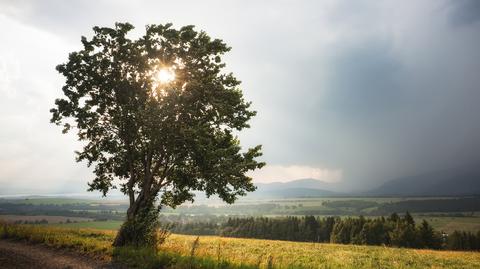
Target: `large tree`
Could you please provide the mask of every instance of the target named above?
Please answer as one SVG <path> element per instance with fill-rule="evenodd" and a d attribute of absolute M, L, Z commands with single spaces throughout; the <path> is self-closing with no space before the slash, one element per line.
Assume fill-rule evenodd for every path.
<path fill-rule="evenodd" d="M 90 190 L 100 190 L 105 196 L 110 189 L 118 187 L 130 199 L 126 219 L 117 236 L 114 246 L 151 244 L 159 209 L 163 205 L 174 207 L 186 201 L 193 201 L 194 195 L 191 191 L 203 191 L 209 196 L 216 194 L 226 202 L 233 203 L 237 197 L 255 189 L 251 179 L 245 173 L 265 165 L 255 159 L 261 155 L 261 145 L 243 151 L 235 133 L 249 127 L 248 122 L 256 113 L 244 99 L 237 79 L 230 73 L 225 72 L 221 56 L 231 49 L 220 39 L 212 39 L 204 32 L 196 32 L 193 26 L 185 26 L 176 31 L 171 24 L 147 26 L 145 34 L 137 39 L 127 37 L 133 26 L 127 23 L 117 23 L 114 28 L 93 27 L 94 35 L 90 40 L 82 36 L 83 49 L 70 54 L 67 63 L 58 65 L 57 70 L 67 79 L 63 88 L 64 98 L 55 100 L 55 107 L 51 110 L 53 123 L 63 126 L 63 131 L 75 130 L 80 141 L 84 141 L 83 148 L 77 154 L 77 161 L 87 161 L 89 166 L 94 166 L 95 178 L 89 184 Z"/>

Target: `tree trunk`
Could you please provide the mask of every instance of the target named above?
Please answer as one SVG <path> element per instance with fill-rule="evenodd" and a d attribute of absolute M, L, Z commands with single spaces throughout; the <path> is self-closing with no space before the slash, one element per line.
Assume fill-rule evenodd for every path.
<path fill-rule="evenodd" d="M 130 204 L 127 214 L 126 220 L 122 225 L 118 232 L 113 244 L 114 247 L 128 246 L 143 247 L 152 247 L 156 246 L 157 240 L 156 236 L 158 225 L 158 220 L 159 210 L 155 203 L 155 197 L 151 195 L 147 195 L 142 191 L 132 205 Z"/>
<path fill-rule="evenodd" d="M 128 184 L 128 192 L 130 204 L 127 213 L 126 221 L 122 225 L 116 236 L 113 246 L 117 247 L 124 246 L 146 247 L 151 246 L 156 246 L 157 242 L 157 230 L 159 226 L 158 218 L 159 212 L 159 208 L 155 204 L 158 188 L 152 186 L 154 180 L 153 176 L 160 167 L 161 163 L 160 161 L 154 166 L 152 172 L 152 155 L 150 149 L 145 159 L 144 178 L 139 195 L 135 198 L 133 188 L 136 176 L 135 172 L 132 165 L 130 167 L 131 178 Z"/>

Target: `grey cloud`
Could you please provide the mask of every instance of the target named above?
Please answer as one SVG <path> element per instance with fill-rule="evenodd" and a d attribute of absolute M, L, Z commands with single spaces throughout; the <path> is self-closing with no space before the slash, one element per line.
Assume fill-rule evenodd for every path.
<path fill-rule="evenodd" d="M 62 159 L 64 165 L 72 161 L 62 173 L 70 177 L 87 177 L 88 171 L 73 163 L 72 151 L 76 146 L 72 138 L 62 137 L 62 146 L 41 146 L 43 140 L 60 140 L 59 130 L 48 124 L 48 109 L 54 97 L 60 93 L 61 79 L 52 68 L 67 57 L 67 53 L 79 45 L 79 35 L 90 35 L 92 25 L 112 25 L 116 21 L 131 21 L 141 32 L 144 24 L 172 22 L 177 26 L 194 24 L 216 37 L 222 38 L 234 48 L 226 58 L 228 66 L 242 81 L 246 96 L 259 112 L 250 129 L 240 135 L 245 145 L 264 144 L 265 160 L 272 165 L 299 165 L 342 170 L 344 177 L 343 187 L 351 189 L 366 188 L 383 180 L 461 164 L 480 161 L 480 125 L 479 86 L 480 54 L 477 47 L 480 42 L 478 1 L 425 1 L 409 5 L 395 1 L 334 1 L 269 1 L 258 3 L 254 1 L 225 1 L 161 3 L 147 0 L 136 4 L 122 1 L 51 1 L 2 2 L 5 13 L 23 24 L 58 37 L 53 43 L 63 42 L 61 50 L 54 58 L 35 63 L 37 71 L 30 67 L 27 72 L 37 72 L 56 83 L 35 82 L 30 79 L 15 84 L 16 90 L 39 107 L 30 114 L 21 113 L 22 99 L 2 103 L 11 116 L 23 116 L 24 122 L 39 121 L 33 125 L 37 134 L 42 134 L 41 139 L 29 140 L 18 134 L 20 128 L 3 115 L 1 119 L 12 126 L 10 130 L 0 132 L 0 139 L 6 144 L 21 146 L 27 140 L 29 147 L 41 154 L 57 151 L 55 158 Z M 62 184 L 61 176 L 57 174 L 58 184 Z M 0 153 L 0 163 L 6 159 Z M 40 116 L 27 118 L 38 112 Z M 29 180 L 24 176 L 17 176 L 23 180 Z M 468 26 L 460 31 L 458 26 Z"/>
<path fill-rule="evenodd" d="M 367 42 L 356 46 L 337 49 L 336 55 L 330 58 L 327 64 L 331 67 L 328 85 L 329 91 L 323 104 L 323 109 L 331 110 L 337 114 L 341 114 L 354 120 L 370 119 L 382 116 L 397 108 L 403 100 L 403 92 L 400 88 L 398 75 L 401 71 L 401 64 L 396 60 L 392 54 L 390 45 L 386 42 L 380 40 Z M 349 124 L 355 124 L 355 122 L 349 122 Z"/>
<path fill-rule="evenodd" d="M 450 21 L 455 25 L 459 26 L 472 24 L 478 22 L 480 19 L 480 1 L 474 0 L 459 0 L 455 1 L 451 1 L 449 6 L 450 10 Z"/>

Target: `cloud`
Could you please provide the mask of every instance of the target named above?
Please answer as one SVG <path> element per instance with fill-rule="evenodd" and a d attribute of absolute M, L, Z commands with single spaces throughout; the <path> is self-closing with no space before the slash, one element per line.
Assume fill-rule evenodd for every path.
<path fill-rule="evenodd" d="M 4 57 L 0 58 L 0 94 L 10 97 L 15 94 L 15 88 L 13 85 L 13 81 L 20 79 L 20 68 L 17 61 L 13 57 L 9 55 L 5 55 Z"/>
<path fill-rule="evenodd" d="M 3 37 L 0 47 L 0 159 L 0 181 L 13 185 L 27 185 L 41 175 L 52 186 L 63 188 L 67 178 L 76 181 L 83 189 L 91 175 L 84 165 L 74 163 L 73 151 L 79 147 L 74 135 L 61 135 L 59 129 L 49 123 L 49 109 L 61 92 L 62 78 L 54 70 L 55 65 L 65 61 L 69 52 L 78 49 L 81 35 L 89 36 L 93 25 L 111 26 L 117 21 L 130 21 L 142 32 L 144 24 L 173 22 L 176 27 L 192 23 L 214 37 L 223 38 L 234 49 L 226 56 L 227 66 L 241 81 L 246 98 L 258 112 L 249 129 L 240 134 L 242 144 L 248 146 L 263 144 L 266 167 L 254 173 L 255 180 L 283 180 L 306 177 L 335 181 L 347 189 L 363 189 L 389 179 L 480 161 L 479 85 L 480 55 L 477 48 L 480 43 L 479 0 L 454 1 L 419 1 L 414 4 L 395 1 L 244 1 L 178 1 L 174 2 L 144 1 L 134 3 L 126 1 L 49 1 L 0 1 L 0 27 Z"/>
<path fill-rule="evenodd" d="M 263 168 L 259 170 L 254 171 L 249 174 L 253 179 L 257 183 L 280 182 L 284 182 L 293 180 L 298 179 L 316 179 L 324 182 L 333 183 L 341 181 L 342 177 L 342 171 L 337 169 L 327 169 L 307 166 L 301 165 L 291 165 L 287 166 L 275 165 L 268 165 Z"/>
<path fill-rule="evenodd" d="M 83 190 L 87 188 L 86 179 L 91 177 L 88 169 L 74 162 L 73 151 L 78 145 L 74 136 L 70 135 L 66 136 L 60 134 L 60 130 L 49 123 L 50 114 L 49 110 L 62 85 L 62 79 L 55 74 L 54 66 L 63 60 L 67 51 L 72 48 L 55 35 L 21 23 L 9 17 L 0 15 L 0 28 L 5 38 L 1 45 L 0 54 L 0 127 L 0 182 L 4 186 L 2 191 L 20 192 L 59 191 L 71 188 Z"/>
<path fill-rule="evenodd" d="M 451 0 L 447 5 L 450 9 L 450 20 L 453 25 L 460 26 L 476 23 L 480 20 L 480 2 L 476 0 L 467 0 L 455 1 Z"/>

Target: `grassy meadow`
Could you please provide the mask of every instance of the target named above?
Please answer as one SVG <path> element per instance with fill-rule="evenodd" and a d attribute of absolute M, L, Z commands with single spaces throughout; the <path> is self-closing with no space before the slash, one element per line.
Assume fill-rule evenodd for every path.
<path fill-rule="evenodd" d="M 198 246 L 196 253 L 201 256 L 224 258 L 235 263 L 259 264 L 261 268 L 267 268 L 269 263 L 275 268 L 480 268 L 480 253 L 456 252 L 406 249 L 366 246 L 293 242 L 251 239 L 224 238 L 213 236 L 199 237 Z M 196 236 L 172 235 L 161 248 L 164 250 L 188 255 Z"/>
<path fill-rule="evenodd" d="M 416 222 L 419 223 L 424 219 L 428 221 L 436 230 L 445 232 L 450 233 L 456 230 L 468 231 L 475 232 L 480 230 L 480 217 L 442 217 L 418 216 L 414 216 Z M 67 228 L 88 228 L 104 230 L 115 230 L 119 228 L 124 221 L 111 220 L 103 221 L 80 221 L 69 223 L 65 223 L 65 219 L 62 223 L 58 223 L 52 222 L 51 226 Z M 15 216 L 15 219 L 24 219 L 24 216 Z M 33 219 L 42 219 L 40 218 L 32 218 Z M 278 215 L 273 217 L 279 217 Z M 69 218 L 73 221 L 74 219 Z"/>
<path fill-rule="evenodd" d="M 109 220 L 107 221 L 99 221 L 77 222 L 66 223 L 56 224 L 49 225 L 51 226 L 63 228 L 72 228 L 76 229 L 81 228 L 95 229 L 102 230 L 117 230 L 122 225 L 123 221 Z"/>
<path fill-rule="evenodd" d="M 480 217 L 476 216 L 477 217 L 447 217 L 449 216 L 441 217 L 436 217 L 420 216 L 414 219 L 417 221 L 422 219 L 426 219 L 436 230 L 443 231 L 450 233 L 456 230 L 467 231 L 475 232 L 480 230 Z"/>
<path fill-rule="evenodd" d="M 123 262 L 143 268 L 161 266 L 168 268 L 353 268 L 480 268 L 480 252 L 462 252 L 404 249 L 373 246 L 362 246 L 295 242 L 249 239 L 225 238 L 214 236 L 202 236 L 198 237 L 172 234 L 161 247 L 155 257 L 142 253 L 135 253 L 128 249 L 112 249 L 111 244 L 116 231 L 78 228 L 53 227 L 49 226 L 0 224 L 0 237 L 21 239 L 36 243 L 42 243 L 53 247 L 66 248 L 104 259 L 110 259 L 114 257 Z"/>

